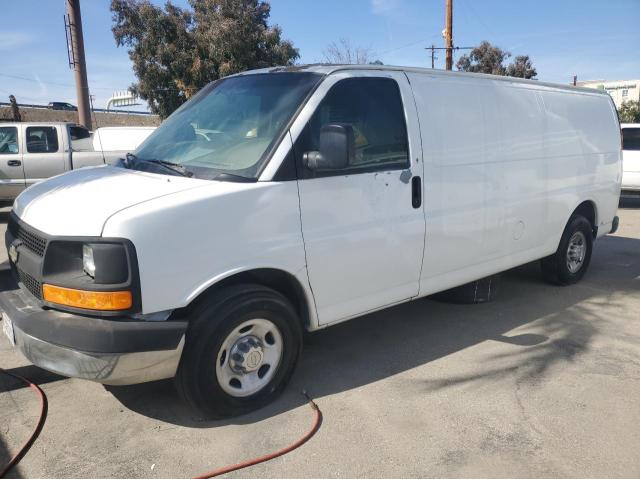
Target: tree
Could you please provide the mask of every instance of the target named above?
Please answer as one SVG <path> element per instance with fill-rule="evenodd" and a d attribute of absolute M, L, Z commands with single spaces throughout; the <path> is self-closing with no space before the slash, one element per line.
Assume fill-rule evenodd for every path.
<path fill-rule="evenodd" d="M 225 76 L 245 70 L 280 65 L 292 65 L 300 54 L 290 41 L 283 40 L 281 30 L 277 25 L 269 26 L 270 6 L 268 2 L 257 0 L 189 0 L 190 9 L 177 7 L 168 0 L 164 8 L 153 5 L 149 0 L 111 0 L 111 6 L 113 25 L 112 29 L 116 44 L 127 48 L 138 81 L 130 87 L 131 91 L 148 102 L 151 111 L 165 118 L 207 83 Z"/>
<path fill-rule="evenodd" d="M 618 110 L 620 121 L 622 123 L 640 123 L 640 101 L 627 101 L 622 103 L 621 107 Z"/>
<path fill-rule="evenodd" d="M 456 64 L 458 70 L 467 72 L 480 73 L 527 78 L 533 78 L 537 76 L 537 72 L 528 56 L 516 56 L 514 62 L 505 67 L 503 62 L 511 56 L 511 53 L 491 44 L 487 41 L 482 41 L 480 45 L 472 50 L 469 55 L 463 55 Z"/>
<path fill-rule="evenodd" d="M 324 62 L 332 64 L 383 64 L 380 60 L 373 61 L 371 58 L 371 49 L 367 47 L 353 47 L 348 39 L 344 38 L 340 38 L 337 42 L 331 42 L 323 52 Z"/>
<path fill-rule="evenodd" d="M 537 72 L 532 63 L 528 55 L 524 55 L 522 56 L 516 56 L 513 62 L 507 66 L 506 71 L 506 76 L 516 77 L 528 79 L 534 78 L 537 76 Z"/>

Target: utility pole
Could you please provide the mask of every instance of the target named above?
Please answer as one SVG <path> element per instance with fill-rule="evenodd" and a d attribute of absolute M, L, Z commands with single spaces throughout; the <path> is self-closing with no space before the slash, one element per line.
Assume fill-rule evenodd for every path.
<path fill-rule="evenodd" d="M 91 131 L 92 126 L 88 84 L 87 77 L 84 47 L 80 6 L 80 0 L 66 0 L 66 7 L 67 15 L 65 20 L 66 28 L 68 31 L 67 37 L 69 52 L 69 65 L 74 70 L 77 95 L 78 111 L 79 123 Z"/>
<path fill-rule="evenodd" d="M 446 0 L 445 26 L 444 35 L 445 39 L 446 55 L 446 70 L 452 70 L 453 62 L 453 34 L 452 30 L 453 26 L 453 22 L 452 18 L 453 14 L 453 0 Z"/>
<path fill-rule="evenodd" d="M 432 44 L 430 48 L 431 52 L 431 68 L 433 69 L 435 68 L 434 64 L 435 66 L 435 45 Z"/>

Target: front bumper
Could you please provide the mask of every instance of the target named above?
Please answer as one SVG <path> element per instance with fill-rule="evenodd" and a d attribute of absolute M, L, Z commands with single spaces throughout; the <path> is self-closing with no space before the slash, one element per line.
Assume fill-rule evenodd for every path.
<path fill-rule="evenodd" d="M 27 293 L 20 289 L 0 292 L 0 310 L 12 320 L 16 346 L 29 361 L 42 368 L 65 376 L 81 378 L 112 385 L 133 384 L 174 377 L 182 354 L 187 321 L 145 321 L 120 318 L 102 319 L 44 309 Z"/>

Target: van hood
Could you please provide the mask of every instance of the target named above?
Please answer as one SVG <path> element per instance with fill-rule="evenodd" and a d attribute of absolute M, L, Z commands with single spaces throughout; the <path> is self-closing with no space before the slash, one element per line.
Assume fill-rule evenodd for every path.
<path fill-rule="evenodd" d="M 74 236 L 100 236 L 105 222 L 110 216 L 128 207 L 159 197 L 210 184 L 209 181 L 190 178 L 149 173 L 108 166 L 100 166 L 74 170 L 33 185 L 19 195 L 14 204 L 14 212 L 20 219 L 36 229 L 51 235 Z"/>

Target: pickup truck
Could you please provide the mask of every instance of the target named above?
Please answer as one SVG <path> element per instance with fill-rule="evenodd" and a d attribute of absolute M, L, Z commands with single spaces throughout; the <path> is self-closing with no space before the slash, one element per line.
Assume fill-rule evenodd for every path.
<path fill-rule="evenodd" d="M 0 123 L 0 203 L 11 203 L 24 189 L 41 180 L 78 168 L 115 162 L 129 151 L 133 151 L 151 132 L 154 128 L 119 127 L 107 128 L 99 128 L 93 133 L 82 126 L 72 123 L 25 122 L 21 123 Z M 114 147 L 109 147 L 107 140 L 113 137 L 123 140 Z"/>

